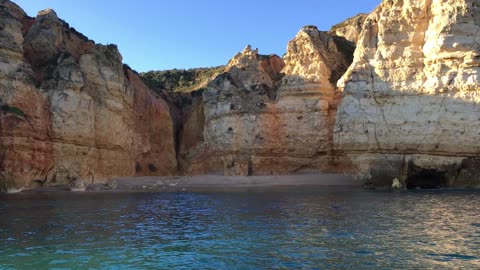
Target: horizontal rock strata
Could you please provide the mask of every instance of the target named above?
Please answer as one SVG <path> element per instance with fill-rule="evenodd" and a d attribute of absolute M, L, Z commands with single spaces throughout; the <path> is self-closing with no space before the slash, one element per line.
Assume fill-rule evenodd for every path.
<path fill-rule="evenodd" d="M 359 168 L 359 172 L 366 181 L 374 185 L 388 185 L 396 176 L 411 187 L 432 185 L 461 187 L 479 185 L 479 171 L 477 167 L 480 150 L 480 112 L 479 108 L 480 56 L 480 4 L 478 0 L 442 1 L 431 0 L 409 1 L 385 1 L 366 19 L 357 47 L 353 64 L 338 84 L 344 91 L 344 96 L 338 112 L 335 133 L 335 147 L 339 150 L 348 152 Z"/>
<path fill-rule="evenodd" d="M 203 106 L 198 106 L 193 117 L 206 123 L 196 126 L 197 130 L 190 128 L 199 121 L 189 121 L 183 134 L 180 154 L 188 174 L 211 172 L 217 172 L 229 175 L 250 175 L 283 174 L 313 171 L 348 171 L 349 165 L 342 157 L 333 153 L 333 128 L 339 96 L 335 88 L 335 83 L 348 67 L 352 59 L 354 45 L 342 38 L 318 31 L 316 27 L 310 26 L 302 29 L 295 39 L 291 41 L 284 59 L 274 55 L 268 56 L 262 55 L 248 47 L 231 60 L 224 73 L 211 82 L 203 95 Z M 192 140 L 192 134 L 204 134 Z"/>
<path fill-rule="evenodd" d="M 36 18 L 30 18 L 17 6 L 10 1 L 2 0 L 0 4 L 0 26 L 2 30 L 0 37 L 0 186 L 1 190 L 16 190 L 41 185 L 55 185 L 81 181 L 88 183 L 104 182 L 110 177 L 130 175 L 173 174 L 177 169 L 174 146 L 172 122 L 167 103 L 153 94 L 129 68 L 122 65 L 122 58 L 114 44 L 107 46 L 96 44 L 77 32 L 57 17 L 53 10 L 42 10 Z"/>

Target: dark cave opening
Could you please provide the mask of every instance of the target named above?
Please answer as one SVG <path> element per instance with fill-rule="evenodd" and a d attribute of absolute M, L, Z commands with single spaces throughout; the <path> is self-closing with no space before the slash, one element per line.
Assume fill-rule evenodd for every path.
<path fill-rule="evenodd" d="M 408 177 L 406 180 L 406 185 L 407 189 L 435 189 L 444 188 L 448 187 L 448 181 L 447 172 L 439 170 L 431 169 L 415 168 L 411 168 L 409 171 Z"/>

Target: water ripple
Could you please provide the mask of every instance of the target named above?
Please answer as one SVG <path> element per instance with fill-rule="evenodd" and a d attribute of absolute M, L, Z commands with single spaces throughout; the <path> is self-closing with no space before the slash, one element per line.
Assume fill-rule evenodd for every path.
<path fill-rule="evenodd" d="M 188 193 L 162 194 L 92 194 L 8 196 L 0 195 L 0 269 L 241 269 L 476 269 L 480 269 L 480 205 L 478 201 L 479 192 L 453 191 L 438 191 L 395 193 L 330 188 L 318 190 L 297 192 L 192 194 Z"/>

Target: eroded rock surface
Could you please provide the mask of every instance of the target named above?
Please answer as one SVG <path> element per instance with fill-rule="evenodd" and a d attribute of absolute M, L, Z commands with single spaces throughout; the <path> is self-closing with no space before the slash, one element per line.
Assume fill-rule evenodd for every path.
<path fill-rule="evenodd" d="M 384 2 L 367 18 L 357 45 L 354 62 L 338 85 L 344 89 L 344 97 L 339 109 L 335 131 L 335 145 L 338 150 L 349 152 L 366 181 L 375 185 L 390 185 L 393 178 L 400 178 L 412 187 L 420 180 L 438 181 L 438 186 L 478 186 L 479 170 L 473 170 L 480 152 L 480 112 L 479 107 L 480 73 L 480 2 L 476 0 L 430 0 L 408 1 L 393 0 Z M 477 179 L 475 184 L 466 175 Z"/>
<path fill-rule="evenodd" d="M 184 174 L 264 175 L 312 172 L 355 173 L 369 186 L 391 186 L 394 178 L 404 187 L 478 187 L 480 182 L 480 112 L 479 107 L 480 37 L 480 4 L 478 0 L 422 0 L 414 1 L 386 0 L 368 16 L 361 14 L 333 27 L 330 32 L 322 32 L 313 26 L 304 27 L 290 43 L 283 59 L 275 55 L 262 55 L 250 47 L 235 56 L 225 68 L 174 72 L 170 75 L 151 73 L 154 84 L 159 74 L 162 82 L 153 92 L 142 82 L 137 74 L 122 63 L 122 58 L 116 46 L 96 44 L 59 19 L 53 10 L 42 10 L 36 18 L 30 18 L 18 6 L 7 0 L 0 1 L 0 190 L 14 192 L 40 185 L 68 185 L 79 190 L 92 183 L 103 183 L 116 176 L 173 175 L 179 170 Z M 165 85 L 187 91 L 201 87 L 206 89 L 193 93 L 171 95 Z M 210 74 L 222 73 L 210 82 Z M 185 74 L 194 76 L 193 82 L 184 78 Z"/>
<path fill-rule="evenodd" d="M 223 73 L 210 83 L 203 95 L 203 107 L 199 107 L 193 115 L 198 119 L 203 110 L 205 125 L 196 127 L 202 131 L 204 137 L 193 140 L 184 138 L 184 143 L 192 147 L 181 147 L 180 155 L 187 173 L 216 172 L 228 175 L 249 175 L 284 174 L 311 171 L 319 171 L 328 172 L 346 170 L 349 166 L 341 157 L 333 153 L 333 128 L 339 95 L 335 92 L 335 83 L 348 67 L 352 59 L 354 45 L 342 38 L 318 31 L 316 27 L 309 26 L 302 29 L 294 40 L 290 42 L 284 59 L 274 55 L 262 55 L 248 47 L 232 59 Z M 185 131 L 183 135 L 190 138 L 197 132 Z"/>
<path fill-rule="evenodd" d="M 2 0 L 0 4 L 0 88 L 0 189 L 5 190 L 28 188 L 37 185 L 49 185 L 66 184 L 82 179 L 86 184 L 104 182 L 110 177 L 130 175 L 171 174 L 176 172 L 176 164 L 171 117 L 166 102 L 151 92 L 132 71 L 122 65 L 122 58 L 115 45 L 99 45 L 89 40 L 59 19 L 53 10 L 40 11 L 36 18 L 30 18 L 17 6 L 10 1 Z"/>
<path fill-rule="evenodd" d="M 362 14 L 357 15 L 342 22 L 336 25 L 331 28 L 330 33 L 337 36 L 343 37 L 349 41 L 355 43 L 357 43 L 363 28 L 363 24 L 368 16 L 368 14 Z"/>

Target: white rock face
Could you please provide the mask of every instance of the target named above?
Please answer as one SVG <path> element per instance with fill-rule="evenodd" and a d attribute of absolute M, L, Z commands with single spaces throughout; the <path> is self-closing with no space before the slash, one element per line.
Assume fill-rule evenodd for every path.
<path fill-rule="evenodd" d="M 338 112 L 334 140 L 336 149 L 350 153 L 360 169 L 364 177 L 373 181 L 391 181 L 395 177 L 412 178 L 417 172 L 429 170 L 445 176 L 447 185 L 471 185 L 458 178 L 458 173 L 450 173 L 451 168 L 462 167 L 466 159 L 478 157 L 480 152 L 480 94 L 480 0 L 424 0 L 412 1 L 390 0 L 384 2 L 368 16 L 358 43 L 353 64 L 337 85 L 345 92 Z"/>

